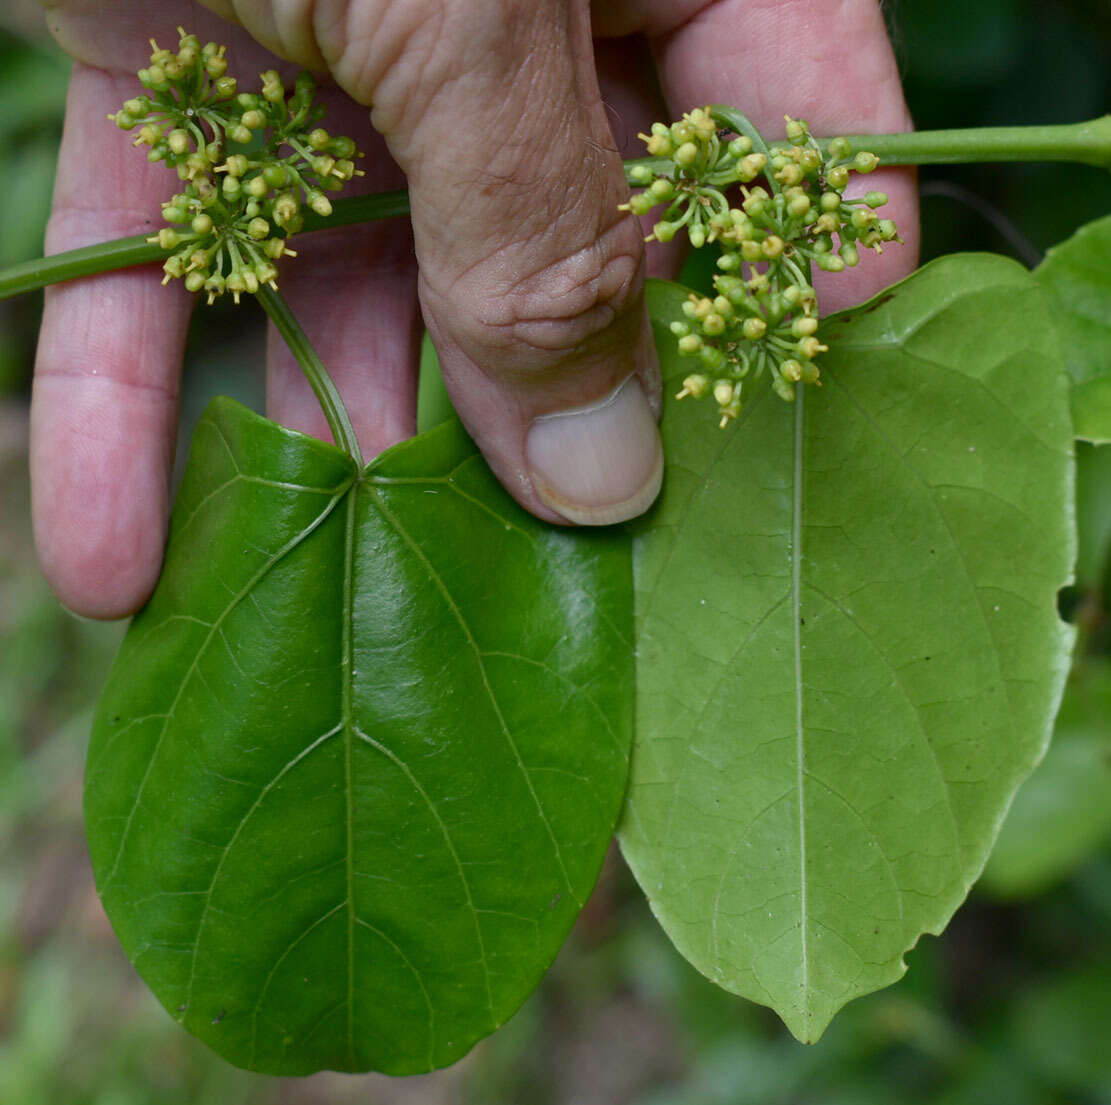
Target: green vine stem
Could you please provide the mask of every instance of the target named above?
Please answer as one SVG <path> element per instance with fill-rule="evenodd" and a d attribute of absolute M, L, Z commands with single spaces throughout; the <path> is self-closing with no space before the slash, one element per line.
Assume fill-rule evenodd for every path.
<path fill-rule="evenodd" d="M 1075 162 L 1111 169 L 1111 114 L 1082 123 L 1051 126 L 980 128 L 847 136 L 854 149 L 866 149 L 876 154 L 883 165 L 946 164 L 1000 161 L 1052 161 Z M 138 235 L 26 262 L 0 271 L 0 300 L 54 283 L 164 259 L 167 251 Z M 401 216 L 410 212 L 407 192 L 402 190 L 336 200 L 332 215 L 326 219 L 306 212 L 304 232 Z M 657 172 L 667 162 L 664 158 L 641 158 L 625 161 L 626 176 L 641 165 Z M 715 114 L 724 114 L 732 109 L 714 107 Z"/>
<path fill-rule="evenodd" d="M 361 472 L 364 462 L 358 441 L 347 411 L 332 379 L 283 297 L 275 290 L 263 285 L 255 295 L 297 361 L 319 402 L 336 444 L 352 457 Z"/>
<path fill-rule="evenodd" d="M 1081 123 L 1050 126 L 998 127 L 957 129 L 874 135 L 846 136 L 854 149 L 866 149 L 876 154 L 883 165 L 944 164 L 1019 161 L 1075 162 L 1111 170 L 1111 114 Z"/>
<path fill-rule="evenodd" d="M 0 271 L 0 300 L 55 283 L 123 268 L 163 261 L 168 252 L 156 243 L 149 243 L 147 234 L 140 234 L 28 261 Z M 408 194 L 405 189 L 334 200 L 332 214 L 326 218 L 306 210 L 302 233 L 358 224 L 409 214 Z"/>

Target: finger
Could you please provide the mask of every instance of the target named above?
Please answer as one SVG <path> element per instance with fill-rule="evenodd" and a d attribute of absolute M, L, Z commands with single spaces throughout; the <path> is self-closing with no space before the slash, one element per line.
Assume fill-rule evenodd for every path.
<path fill-rule="evenodd" d="M 620 520 L 643 511 L 657 494 L 663 461 L 651 406 L 658 396 L 658 370 L 643 304 L 643 246 L 637 221 L 616 210 L 628 193 L 593 71 L 588 13 L 582 0 L 537 5 L 519 0 L 477 6 L 464 0 L 441 0 L 436 4 L 391 5 L 385 19 L 362 35 L 349 32 L 362 49 L 335 56 L 333 72 L 355 96 L 374 103 L 373 120 L 409 178 L 423 310 L 456 408 L 505 486 L 526 508 L 549 520 L 593 524 Z"/>
<path fill-rule="evenodd" d="M 422 326 L 417 300 L 417 272 L 410 225 L 406 218 L 297 236 L 293 244 L 298 256 L 284 264 L 280 280 L 282 293 L 334 379 L 346 406 L 363 452 L 368 459 L 416 431 L 416 375 Z M 331 436 L 319 404 L 284 342 L 271 326 L 268 341 L 268 406 L 271 417 L 286 425 L 328 440 Z M 389 155 L 380 136 L 371 134 L 367 111 L 332 89 L 321 92 L 328 109 L 326 120 L 330 132 L 355 137 L 366 156 L 359 161 L 367 176 L 356 180 L 348 192 L 369 193 L 404 187 L 404 176 Z"/>
<path fill-rule="evenodd" d="M 644 157 L 644 145 L 638 134 L 648 131 L 653 122 L 665 118 L 668 113 L 655 73 L 655 63 L 647 42 L 641 35 L 595 40 L 595 58 L 600 91 L 617 147 L 623 159 Z M 674 280 L 679 274 L 686 250 L 678 237 L 667 244 L 652 239 L 646 248 L 647 276 Z M 640 219 L 643 236 L 648 237 L 655 219 L 645 217 Z"/>
<path fill-rule="evenodd" d="M 643 28 L 653 39 L 664 89 L 674 117 L 693 106 L 714 102 L 730 103 L 742 110 L 769 139 L 784 134 L 784 113 L 807 120 L 814 134 L 878 133 L 912 129 L 879 5 L 873 0 L 721 0 L 708 5 L 690 0 L 626 0 L 611 17 L 614 26 Z M 882 213 L 897 223 L 905 244 L 887 246 L 881 256 L 868 253 L 858 267 L 836 274 L 816 274 L 815 281 L 823 314 L 857 303 L 913 270 L 917 263 L 919 234 L 917 191 L 913 169 L 889 169 L 854 178 L 849 195 L 876 189 L 890 197 Z"/>
<path fill-rule="evenodd" d="M 32 509 L 36 543 L 44 573 L 61 602 L 76 612 L 100 619 L 132 613 L 150 594 L 160 570 L 169 500 L 169 482 L 176 424 L 178 381 L 191 299 L 180 287 L 162 288 L 159 268 L 151 267 L 82 279 L 48 289 L 36 362 L 31 419 Z M 134 81 L 77 65 L 71 81 L 46 251 L 52 253 L 154 229 L 161 225 L 159 200 L 165 195 L 164 166 L 151 166 L 104 117 L 132 93 Z"/>

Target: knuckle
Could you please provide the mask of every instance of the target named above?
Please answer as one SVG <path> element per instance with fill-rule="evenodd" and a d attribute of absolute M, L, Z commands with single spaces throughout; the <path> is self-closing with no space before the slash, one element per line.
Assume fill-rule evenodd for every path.
<path fill-rule="evenodd" d="M 456 283 L 455 300 L 472 306 L 462 312 L 460 340 L 464 346 L 481 352 L 480 362 L 510 370 L 524 366 L 528 370 L 559 368 L 567 358 L 588 358 L 616 345 L 631 341 L 638 325 L 644 285 L 643 247 L 635 219 L 621 219 L 594 240 L 570 250 L 557 248 L 553 258 L 549 241 L 559 241 L 558 231 L 550 227 L 537 256 L 536 242 L 527 242 L 497 250 Z M 532 255 L 526 262 L 521 255 Z"/>

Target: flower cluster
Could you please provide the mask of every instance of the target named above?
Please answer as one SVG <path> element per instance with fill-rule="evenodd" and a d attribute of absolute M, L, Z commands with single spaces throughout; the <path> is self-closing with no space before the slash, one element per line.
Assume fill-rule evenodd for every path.
<path fill-rule="evenodd" d="M 882 251 L 884 243 L 900 240 L 894 223 L 875 214 L 888 197 L 874 190 L 857 199 L 844 196 L 852 172 L 869 173 L 880 163 L 873 153 L 853 151 L 845 138 L 834 138 L 823 148 L 803 121 L 787 117 L 786 144 L 767 149 L 758 135 L 732 133 L 731 120 L 718 118 L 708 107 L 689 112 L 673 125 L 654 124 L 650 135 L 641 135 L 656 164 L 637 164 L 630 169 L 630 182 L 645 187 L 621 208 L 643 216 L 662 203 L 668 205 L 647 240 L 670 241 L 682 230 L 696 249 L 714 243 L 720 248 L 712 297 L 692 294 L 681 318 L 670 324 L 682 355 L 697 359 L 700 368 L 685 379 L 678 397 L 712 395 L 717 402 L 723 427 L 740 413 L 743 389 L 769 371 L 776 395 L 793 402 L 798 384 L 820 382 L 816 358 L 828 348 L 820 342 L 817 298 L 810 279 L 812 266 L 833 273 L 858 264 L 862 247 Z M 739 184 L 738 203 L 731 203 L 726 190 Z"/>
<path fill-rule="evenodd" d="M 148 92 L 127 101 L 110 119 L 123 131 L 138 130 L 134 145 L 148 147 L 147 159 L 174 167 L 184 187 L 162 207 L 168 225 L 150 239 L 171 253 L 164 263 L 165 281 L 181 277 L 191 292 L 207 291 L 209 303 L 226 291 L 238 299 L 266 284 L 276 287 L 277 259 L 289 253 L 287 239 L 302 228 L 304 206 L 324 217 L 333 210 L 327 195 L 362 173 L 354 163 L 361 154 L 352 138 L 331 135 L 319 125 L 324 109 L 314 104 L 316 85 L 311 73 L 301 72 L 288 92 L 274 69 L 261 74 L 261 91 L 240 91 L 237 80 L 227 74 L 226 47 L 200 41 L 180 28 L 177 52 L 161 48 L 153 41 L 149 67 L 140 70 L 137 77 Z"/>

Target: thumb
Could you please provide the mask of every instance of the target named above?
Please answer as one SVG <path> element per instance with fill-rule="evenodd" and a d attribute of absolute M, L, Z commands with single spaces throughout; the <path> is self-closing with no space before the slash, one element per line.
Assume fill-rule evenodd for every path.
<path fill-rule="evenodd" d="M 372 118 L 409 178 L 422 307 L 455 407 L 501 481 L 525 508 L 547 520 L 606 525 L 640 514 L 656 497 L 662 477 L 662 451 L 654 416 L 658 405 L 658 365 L 644 306 L 644 248 L 637 219 L 616 209 L 627 195 L 620 159 L 598 94 L 586 0 L 563 0 L 539 5 L 523 0 L 474 5 L 470 0 L 395 5 L 424 16 L 394 27 L 397 42 L 384 39 L 391 20 L 381 20 L 370 52 L 349 70 L 374 83 L 362 92 L 374 105 Z M 342 82 L 346 70 L 333 66 Z"/>

